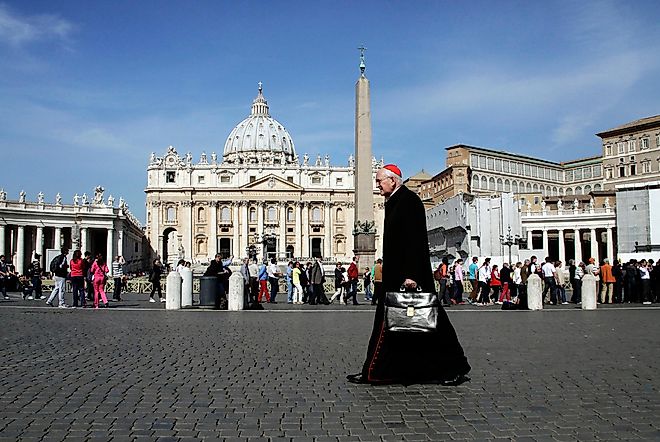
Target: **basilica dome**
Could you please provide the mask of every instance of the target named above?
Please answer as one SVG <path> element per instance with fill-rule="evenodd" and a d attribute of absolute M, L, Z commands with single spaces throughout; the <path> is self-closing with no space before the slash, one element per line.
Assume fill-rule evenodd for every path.
<path fill-rule="evenodd" d="M 251 109 L 251 114 L 234 128 L 229 135 L 225 144 L 223 157 L 226 162 L 248 162 L 252 163 L 261 162 L 292 163 L 296 158 L 294 144 L 290 135 L 283 125 L 270 116 L 267 102 L 263 95 L 262 84 L 259 83 L 258 96 L 254 99 Z"/>

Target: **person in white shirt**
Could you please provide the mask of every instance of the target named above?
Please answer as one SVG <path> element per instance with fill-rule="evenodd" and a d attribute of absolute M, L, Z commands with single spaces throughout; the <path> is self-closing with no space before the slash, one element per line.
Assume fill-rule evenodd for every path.
<path fill-rule="evenodd" d="M 557 305 L 556 294 L 556 288 L 557 284 L 556 273 L 556 269 L 550 257 L 546 257 L 546 261 L 541 268 L 545 285 L 542 296 L 543 301 L 546 302 L 546 296 L 549 290 L 550 292 L 550 301 L 553 305 Z"/>
<path fill-rule="evenodd" d="M 490 258 L 486 258 L 483 263 L 478 272 L 478 281 L 480 289 L 480 295 L 479 302 L 482 306 L 490 304 L 489 294 L 490 296 L 490 288 L 489 284 L 491 272 Z"/>

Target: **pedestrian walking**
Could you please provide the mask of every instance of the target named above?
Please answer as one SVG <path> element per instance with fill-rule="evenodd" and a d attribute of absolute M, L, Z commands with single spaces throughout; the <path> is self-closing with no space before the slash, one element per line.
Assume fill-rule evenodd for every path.
<path fill-rule="evenodd" d="M 152 290 L 151 290 L 149 302 L 155 303 L 154 295 L 157 291 L 160 302 L 164 302 L 164 298 L 162 296 L 162 291 L 160 282 L 163 269 L 160 259 L 156 258 L 152 264 L 152 268 L 149 275 L 149 280 L 152 284 Z"/>
<path fill-rule="evenodd" d="M 113 300 L 117 301 L 121 301 L 121 294 L 122 284 L 124 277 L 123 267 L 125 264 L 124 256 L 116 255 L 112 263 L 112 274 L 114 281 Z"/>
<path fill-rule="evenodd" d="M 86 266 L 80 250 L 75 250 L 70 263 L 70 277 L 73 296 L 73 307 L 86 307 L 86 299 L 84 287 L 85 287 L 85 270 Z"/>
<path fill-rule="evenodd" d="M 104 302 L 104 307 L 108 307 L 108 302 L 105 291 L 105 284 L 106 284 L 109 271 L 108 267 L 102 255 L 99 254 L 92 266 L 93 279 L 94 291 L 94 308 L 98 310 L 99 304 L 99 295 Z"/>
<path fill-rule="evenodd" d="M 52 302 L 57 295 L 60 308 L 66 308 L 65 300 L 66 280 L 68 273 L 69 265 L 67 257 L 68 251 L 67 247 L 60 250 L 61 253 L 52 259 L 50 265 L 50 271 L 53 275 L 54 281 L 54 287 L 49 297 L 46 301 L 46 305 L 53 306 Z"/>

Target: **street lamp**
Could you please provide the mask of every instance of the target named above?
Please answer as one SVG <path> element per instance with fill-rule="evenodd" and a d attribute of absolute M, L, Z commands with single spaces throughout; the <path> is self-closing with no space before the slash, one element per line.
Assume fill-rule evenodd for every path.
<path fill-rule="evenodd" d="M 513 235 L 511 233 L 511 226 L 509 225 L 507 229 L 507 234 L 505 235 L 501 234 L 500 237 L 501 244 L 508 247 L 509 264 L 511 264 L 512 259 L 511 252 L 511 246 L 514 245 L 519 244 L 520 240 L 520 235 L 517 234 Z"/>

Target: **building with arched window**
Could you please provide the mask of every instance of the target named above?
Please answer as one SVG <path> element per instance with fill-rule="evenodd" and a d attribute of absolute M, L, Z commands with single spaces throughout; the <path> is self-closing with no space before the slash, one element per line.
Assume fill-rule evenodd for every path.
<path fill-rule="evenodd" d="M 270 115 L 269 108 L 260 86 L 249 116 L 235 126 L 226 139 L 222 156 L 201 154 L 199 161 L 194 163 L 191 152 L 181 156 L 171 145 L 161 157 L 152 153 L 147 170 L 148 183 L 146 189 L 147 219 L 146 234 L 155 253 L 170 263 L 182 258 L 195 262 L 206 262 L 217 253 L 238 259 L 246 255 L 246 248 L 257 246 L 259 256 L 305 259 L 316 256 L 347 261 L 352 257 L 354 210 L 354 160 L 351 155 L 344 165 L 331 165 L 329 155 L 311 160 L 308 155 L 298 156 L 293 139 L 287 129 Z M 374 204 L 376 227 L 376 254 L 380 255 L 383 215 L 383 200 L 375 186 L 375 173 L 382 163 L 372 159 Z"/>

